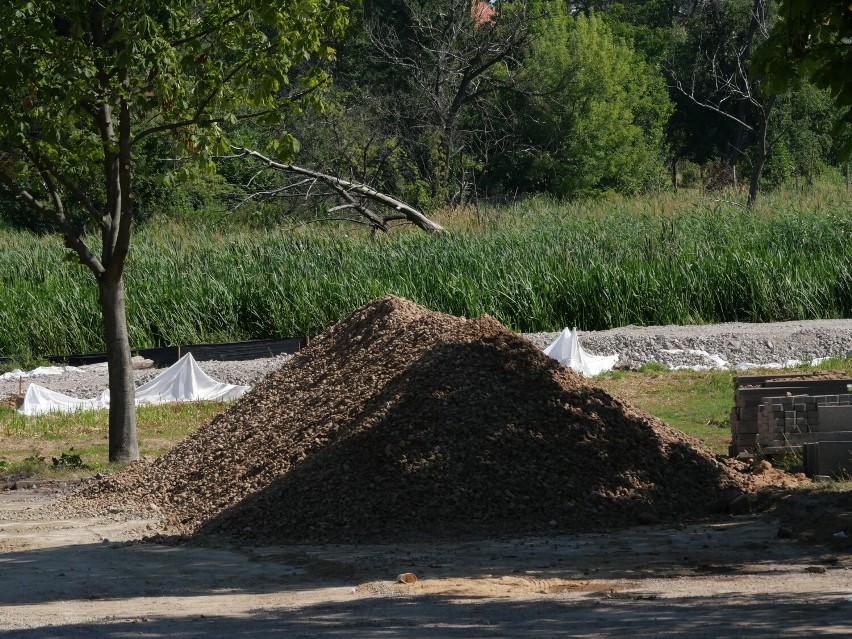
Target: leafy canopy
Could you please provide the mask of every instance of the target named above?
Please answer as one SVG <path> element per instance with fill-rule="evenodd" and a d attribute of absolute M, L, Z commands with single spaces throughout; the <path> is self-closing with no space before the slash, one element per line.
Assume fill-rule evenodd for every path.
<path fill-rule="evenodd" d="M 102 162 L 111 149 L 103 142 L 119 137 L 119 112 L 126 108 L 132 146 L 151 135 L 167 132 L 180 142 L 183 153 L 208 159 L 225 148 L 225 127 L 247 117 L 261 117 L 273 122 L 283 117 L 275 102 L 298 95 L 316 100 L 314 90 L 326 83 L 326 74 L 311 62 L 335 55 L 328 38 L 341 36 L 346 22 L 345 9 L 333 0 L 274 1 L 270 0 L 114 0 L 48 0 L 30 1 L 16 0 L 0 6 L 0 169 L 8 176 L 21 181 L 34 157 L 71 173 L 81 173 L 93 162 Z M 296 141 L 285 134 L 274 144 L 281 155 L 296 151 Z M 110 110 L 116 131 L 103 131 L 102 110 Z"/>
<path fill-rule="evenodd" d="M 536 25 L 525 62 L 530 85 L 529 102 L 524 104 L 518 132 L 536 152 L 527 156 L 526 166 L 513 166 L 511 173 L 516 181 L 521 174 L 533 189 L 549 191 L 561 196 L 572 196 L 603 192 L 637 193 L 648 187 L 659 175 L 664 155 L 663 128 L 672 110 L 662 76 L 657 68 L 648 63 L 626 43 L 615 38 L 605 21 L 597 15 L 569 17 L 561 1 L 551 0 L 546 3 L 547 19 Z"/>
<path fill-rule="evenodd" d="M 838 106 L 849 108 L 839 122 L 835 134 L 852 125 L 852 24 L 852 6 L 848 0 L 781 0 L 779 11 L 780 20 L 773 28 L 767 41 L 758 52 L 753 70 L 757 75 L 765 77 L 768 90 L 779 93 L 788 89 L 799 89 L 803 80 L 810 80 L 816 87 L 830 90 Z M 847 158 L 852 154 L 852 135 L 841 151 L 841 156 Z"/>

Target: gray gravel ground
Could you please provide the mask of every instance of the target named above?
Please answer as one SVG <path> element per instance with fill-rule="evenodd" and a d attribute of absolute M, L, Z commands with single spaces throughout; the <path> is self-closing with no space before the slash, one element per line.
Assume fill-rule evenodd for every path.
<path fill-rule="evenodd" d="M 784 364 L 789 360 L 800 360 L 808 362 L 816 358 L 832 356 L 852 356 L 852 319 L 777 322 L 779 323 L 734 323 L 682 326 L 629 326 L 603 331 L 578 331 L 581 348 L 592 354 L 600 355 L 619 354 L 618 368 L 636 368 L 648 362 L 657 362 L 668 367 L 701 365 L 712 366 L 714 362 L 710 358 L 687 352 L 665 352 L 674 351 L 702 350 L 711 355 L 717 355 L 734 366 L 740 363 L 764 365 L 773 363 Z M 539 333 L 526 336 L 543 349 L 557 337 L 559 333 Z"/>
<path fill-rule="evenodd" d="M 745 362 L 756 364 L 783 364 L 792 359 L 805 361 L 828 356 L 852 356 L 852 319 L 780 322 L 776 323 L 733 323 L 686 326 L 630 326 L 603 331 L 579 331 L 580 345 L 591 354 L 604 355 L 619 353 L 618 368 L 636 368 L 648 362 L 656 362 L 669 367 L 686 366 L 713 366 L 712 358 L 689 351 L 699 350 L 719 357 L 733 365 Z M 62 393 L 77 397 L 94 397 L 107 388 L 106 364 L 83 367 L 83 372 L 22 380 L 24 390 L 33 382 Z M 212 361 L 198 362 L 203 370 L 214 379 L 235 384 L 253 385 L 267 373 L 282 365 L 288 355 L 245 361 Z M 557 337 L 559 333 L 536 333 L 524 336 L 543 349 Z M 14 380 L 0 381 L 0 399 L 18 392 L 18 382 Z M 137 384 L 145 383 L 161 371 L 149 369 L 136 372 Z"/>
<path fill-rule="evenodd" d="M 80 367 L 80 372 L 70 372 L 57 376 L 42 376 L 21 380 L 24 393 L 31 382 L 61 393 L 80 398 L 94 398 L 108 388 L 107 365 L 104 363 Z M 208 361 L 198 362 L 202 369 L 215 380 L 228 383 L 252 386 L 269 372 L 280 367 L 290 356 L 280 355 L 275 357 L 242 361 Z M 0 399 L 18 393 L 19 385 L 17 380 L 0 380 Z M 151 369 L 135 370 L 136 386 L 140 385 L 160 374 L 164 369 Z"/>

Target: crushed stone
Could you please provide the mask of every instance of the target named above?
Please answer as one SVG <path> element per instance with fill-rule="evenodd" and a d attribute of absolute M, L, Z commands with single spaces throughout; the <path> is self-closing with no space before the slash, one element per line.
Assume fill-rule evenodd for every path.
<path fill-rule="evenodd" d="M 665 523 L 698 517 L 747 490 L 747 478 L 700 443 L 592 385 L 489 317 L 467 320 L 428 310 L 390 295 L 369 303 L 325 332 L 228 409 L 159 459 L 136 463 L 53 506 L 54 513 L 101 515 L 120 504 L 123 513 L 158 513 L 165 532 L 176 535 L 223 536 L 258 543 L 312 543 L 469 538 L 612 529 L 634 525 L 650 517 Z"/>
<path fill-rule="evenodd" d="M 721 357 L 731 368 L 747 362 L 752 369 L 756 366 L 782 367 L 790 361 L 810 362 L 823 357 L 852 357 L 852 318 L 755 323 L 743 322 L 680 326 L 626 326 L 600 331 L 578 331 L 579 340 L 584 349 L 592 354 L 620 354 L 616 369 L 635 369 L 651 362 L 669 368 L 690 367 L 717 368 Z M 527 334 L 528 339 L 543 349 L 559 336 L 557 332 Z"/>
<path fill-rule="evenodd" d="M 852 319 L 829 320 L 810 320 L 767 323 L 735 323 L 681 326 L 628 326 L 602 331 L 579 331 L 580 343 L 589 354 L 600 355 L 619 354 L 617 369 L 636 369 L 650 362 L 669 368 L 689 367 L 716 368 L 719 357 L 733 366 L 744 361 L 763 365 L 784 364 L 791 360 L 808 361 L 827 356 L 852 357 Z M 8 398 L 35 383 L 70 396 L 84 398 L 99 396 L 108 386 L 107 364 L 95 364 L 81 367 L 74 373 L 25 379 L 0 380 L 0 399 Z M 238 385 L 253 385 L 266 374 L 282 365 L 290 355 L 279 355 L 273 358 L 238 361 L 198 361 L 199 366 L 215 380 Z M 560 335 L 555 332 L 521 334 L 543 351 Z M 150 368 L 134 371 L 137 386 L 151 379 L 163 370 Z"/>

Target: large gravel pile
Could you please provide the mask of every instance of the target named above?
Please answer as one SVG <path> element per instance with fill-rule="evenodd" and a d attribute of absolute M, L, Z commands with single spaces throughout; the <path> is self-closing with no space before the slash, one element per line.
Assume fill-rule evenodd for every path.
<path fill-rule="evenodd" d="M 744 489 L 739 477 L 697 442 L 592 386 L 489 317 L 470 321 L 432 312 L 399 298 L 386 297 L 369 304 L 324 333 L 234 405 L 160 459 L 135 465 L 71 497 L 59 508 L 91 513 L 114 512 L 117 502 L 125 509 L 160 511 L 171 533 L 225 534 L 261 542 L 323 542 L 505 535 L 621 527 L 649 519 L 676 520 L 702 514 L 716 501 Z"/>

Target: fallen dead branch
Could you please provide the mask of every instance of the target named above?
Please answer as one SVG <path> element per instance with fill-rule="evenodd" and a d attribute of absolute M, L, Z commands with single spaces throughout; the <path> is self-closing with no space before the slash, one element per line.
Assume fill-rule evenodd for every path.
<path fill-rule="evenodd" d="M 430 219 L 417 209 L 399 199 L 381 192 L 368 185 L 343 179 L 338 177 L 291 164 L 279 163 L 253 150 L 242 147 L 231 147 L 236 154 L 230 158 L 251 158 L 277 171 L 303 177 L 296 185 L 287 185 L 248 196 L 248 198 L 277 196 L 297 186 L 310 188 L 314 184 L 319 183 L 330 189 L 340 203 L 328 210 L 328 215 L 349 210 L 354 211 L 372 227 L 387 232 L 389 221 L 405 220 L 428 232 L 443 232 L 445 228 Z"/>

